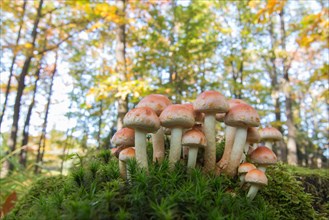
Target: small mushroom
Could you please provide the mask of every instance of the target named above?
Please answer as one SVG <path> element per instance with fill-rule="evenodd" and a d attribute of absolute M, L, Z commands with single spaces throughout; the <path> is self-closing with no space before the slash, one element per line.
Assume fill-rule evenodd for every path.
<path fill-rule="evenodd" d="M 208 172 L 215 170 L 216 162 L 216 125 L 215 127 L 216 119 L 216 113 L 224 113 L 228 111 L 229 107 L 228 103 L 226 99 L 220 92 L 214 91 L 205 91 L 198 96 L 193 104 L 195 111 L 205 113 L 204 124 L 204 133 L 206 136 L 207 142 L 207 146 L 204 153 L 204 171 Z"/>
<path fill-rule="evenodd" d="M 238 169 L 238 173 L 240 177 L 240 181 L 241 187 L 245 182 L 245 175 L 251 170 L 256 169 L 256 166 L 255 165 L 251 163 L 246 162 L 241 164 L 240 165 Z"/>
<path fill-rule="evenodd" d="M 232 176 L 232 177 L 236 175 L 238 167 L 240 163 L 240 160 L 242 156 L 247 135 L 247 127 L 257 127 L 260 123 L 260 119 L 258 114 L 256 110 L 249 105 L 245 104 L 238 104 L 230 109 L 228 113 L 226 114 L 225 119 L 225 124 L 232 127 L 236 127 L 236 133 L 228 165 L 224 171 L 227 175 Z"/>
<path fill-rule="evenodd" d="M 259 134 L 260 132 L 261 140 L 265 142 L 265 146 L 272 150 L 272 142 L 274 142 L 282 140 L 282 136 L 281 132 L 277 129 L 273 127 L 265 127 L 267 128 L 260 129 Z"/>
<path fill-rule="evenodd" d="M 226 123 L 225 134 L 225 145 L 223 155 L 221 159 L 216 165 L 218 169 L 217 172 L 219 173 L 227 167 L 231 156 L 231 153 L 234 142 L 234 140 L 236 132 L 236 128 L 228 125 Z M 230 109 L 239 104 L 247 104 L 246 102 L 240 99 L 230 99 L 232 100 L 228 100 L 229 108 Z M 222 122 L 224 122 L 226 113 L 220 115 L 219 113 L 217 114 L 216 115 L 216 120 Z"/>
<path fill-rule="evenodd" d="M 171 101 L 165 96 L 160 94 L 152 94 L 145 97 L 137 104 L 136 108 L 143 107 L 149 107 L 154 110 L 157 115 L 159 116 L 164 109 L 169 105 L 171 105 Z M 164 140 L 164 131 L 162 127 L 160 127 L 158 131 L 156 133 L 152 134 L 153 154 L 153 162 L 157 162 L 156 161 L 161 163 L 163 161 L 165 153 Z"/>
<path fill-rule="evenodd" d="M 195 167 L 197 159 L 198 151 L 199 148 L 203 148 L 205 147 L 207 143 L 205 135 L 204 136 L 203 132 L 196 128 L 186 131 L 182 138 L 182 144 L 183 146 L 187 146 L 189 147 L 188 154 L 188 161 L 187 165 L 188 169 L 196 168 Z"/>
<path fill-rule="evenodd" d="M 273 151 L 265 146 L 258 146 L 250 155 L 250 160 L 257 165 L 258 169 L 263 171 L 264 172 L 265 172 L 267 167 L 276 163 L 277 163 L 277 158 Z"/>
<path fill-rule="evenodd" d="M 248 199 L 253 200 L 255 196 L 256 196 L 259 189 L 268 184 L 268 180 L 264 172 L 260 170 L 256 169 L 252 169 L 254 170 L 250 170 L 245 176 L 245 181 L 246 183 L 250 183 L 250 187 L 247 196 Z"/>
<path fill-rule="evenodd" d="M 160 115 L 160 122 L 163 127 L 171 128 L 171 139 L 169 157 L 169 164 L 172 168 L 175 163 L 179 161 L 181 157 L 181 149 L 182 151 L 181 142 L 183 129 L 190 128 L 193 126 L 195 121 L 193 111 L 189 108 L 181 104 L 173 104 L 166 107 Z"/>
<path fill-rule="evenodd" d="M 131 128 L 135 130 L 135 141 L 136 159 L 138 164 L 143 168 L 147 169 L 148 171 L 147 150 L 146 134 L 149 133 L 156 132 L 160 127 L 160 122 L 158 117 L 152 109 L 148 107 L 139 107 L 141 108 L 136 108 L 129 111 L 125 116 L 123 120 L 124 126 Z"/>
<path fill-rule="evenodd" d="M 125 148 L 134 146 L 135 138 L 134 140 L 135 134 L 135 133 L 133 129 L 127 128 L 123 128 L 121 129 L 115 133 L 111 139 L 111 143 L 117 147 L 117 149 L 115 152 L 111 153 L 118 158 L 119 157 L 119 153 Z"/>
<path fill-rule="evenodd" d="M 129 181 L 130 177 L 129 170 L 127 168 L 127 161 L 135 157 L 135 150 L 132 146 L 121 151 L 119 155 L 119 166 L 120 174 L 123 179 L 128 179 Z"/>

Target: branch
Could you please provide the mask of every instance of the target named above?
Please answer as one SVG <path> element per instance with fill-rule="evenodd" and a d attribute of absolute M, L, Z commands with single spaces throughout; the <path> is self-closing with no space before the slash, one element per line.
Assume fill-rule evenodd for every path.
<path fill-rule="evenodd" d="M 87 29 L 88 28 L 85 28 L 81 30 L 71 34 L 66 37 L 53 46 L 49 47 L 50 48 L 46 48 L 43 50 L 38 52 L 38 55 L 45 53 L 52 50 L 56 49 L 63 43 L 72 37 L 76 34 L 81 32 Z"/>
<path fill-rule="evenodd" d="M 56 7 L 44 13 L 42 13 L 41 17 L 43 17 L 48 14 L 50 14 L 59 9 L 61 8 L 58 7 Z"/>

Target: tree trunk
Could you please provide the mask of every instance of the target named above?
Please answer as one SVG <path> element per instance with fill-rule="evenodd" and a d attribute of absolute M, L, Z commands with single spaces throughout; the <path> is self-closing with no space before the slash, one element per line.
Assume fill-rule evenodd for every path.
<path fill-rule="evenodd" d="M 117 60 L 116 68 L 116 72 L 119 73 L 120 80 L 123 82 L 127 80 L 126 73 L 127 75 L 126 53 L 126 35 L 125 31 L 126 27 L 125 22 L 124 20 L 122 23 L 118 25 L 116 33 L 116 62 Z M 118 101 L 118 113 L 117 126 L 117 130 L 121 129 L 123 125 L 123 119 L 128 110 L 128 97 L 120 97 Z M 123 21 L 125 17 L 126 1 L 127 0 L 116 0 L 116 3 L 118 10 L 117 12 L 122 19 Z"/>
<path fill-rule="evenodd" d="M 18 85 L 17 92 L 15 100 L 14 108 L 13 121 L 11 129 L 10 136 L 8 141 L 8 145 L 12 153 L 16 148 L 17 140 L 18 125 L 20 114 L 21 100 L 25 86 L 25 78 L 28 73 L 31 61 L 33 57 L 33 50 L 35 47 L 35 43 L 37 36 L 37 32 L 39 21 L 40 21 L 43 2 L 43 0 L 40 0 L 39 5 L 37 10 L 37 14 L 36 18 L 34 22 L 33 30 L 31 35 L 32 37 L 32 47 L 27 56 L 25 61 L 20 75 L 18 81 Z M 12 164 L 10 166 L 10 170 L 11 170 L 15 169 L 14 168 Z"/>
<path fill-rule="evenodd" d="M 3 118 L 5 113 L 9 95 L 11 84 L 11 80 L 13 75 L 14 65 L 16 61 L 17 55 L 17 47 L 19 43 L 21 35 L 21 31 L 23 26 L 25 13 L 26 3 L 27 5 L 27 0 L 24 0 L 24 2 L 22 8 L 22 13 L 19 25 L 19 28 L 16 40 L 15 46 L 13 52 L 13 56 L 9 72 L 9 77 L 8 82 L 6 87 L 5 96 L 2 112 L 0 118 L 0 129 L 2 124 Z"/>
<path fill-rule="evenodd" d="M 100 101 L 99 112 L 98 128 L 97 139 L 98 145 L 98 149 L 102 148 L 101 147 L 101 143 L 102 145 L 101 140 L 102 127 L 102 123 L 103 107 L 103 100 Z"/>
<path fill-rule="evenodd" d="M 40 172 L 40 166 L 38 165 L 42 164 L 45 150 L 46 140 L 46 134 L 47 130 L 48 118 L 51 101 L 52 94 L 53 90 L 54 78 L 57 70 L 58 52 L 56 50 L 55 61 L 53 68 L 50 71 L 51 76 L 51 80 L 49 90 L 46 107 L 44 121 L 42 127 L 42 132 L 39 143 L 38 152 L 36 160 L 36 164 L 34 172 L 36 174 Z"/>
<path fill-rule="evenodd" d="M 271 44 L 270 59 L 271 67 L 269 70 L 269 74 L 271 79 L 272 97 L 275 109 L 275 121 L 277 122 L 281 122 L 281 104 L 279 99 L 280 87 L 279 83 L 278 82 L 278 72 L 277 67 L 275 63 L 276 61 L 276 56 L 274 52 L 275 48 L 275 41 L 276 41 L 274 33 L 273 21 L 271 19 L 270 21 L 269 32 L 270 34 Z M 287 162 L 287 150 L 286 145 L 282 139 L 280 142 L 277 142 L 278 148 L 274 149 L 277 152 L 275 152 L 278 156 L 283 162 Z M 276 127 L 283 135 L 283 129 L 281 125 L 277 125 Z"/>
<path fill-rule="evenodd" d="M 287 119 L 286 124 L 288 128 L 288 133 L 287 148 L 288 152 L 287 159 L 288 163 L 293 165 L 297 165 L 298 161 L 297 154 L 296 133 L 296 128 L 294 122 L 292 107 L 293 100 L 292 98 L 290 82 L 289 75 L 289 68 L 287 64 L 287 59 L 283 59 L 283 64 L 284 78 L 283 88 L 285 96 L 285 111 Z M 284 9 L 282 9 L 280 13 L 281 35 L 281 42 L 282 48 L 285 52 L 286 50 L 286 35 L 284 17 Z"/>
<path fill-rule="evenodd" d="M 32 111 L 35 104 L 35 98 L 37 90 L 37 85 L 40 78 L 40 70 L 41 66 L 39 66 L 36 71 L 35 76 L 36 77 L 34 85 L 33 94 L 31 102 L 29 106 L 28 111 L 24 125 L 23 129 L 22 150 L 21 148 L 20 155 L 20 161 L 19 159 L 20 164 L 24 167 L 26 167 L 27 157 L 27 153 L 26 149 L 23 148 L 24 145 L 25 147 L 28 143 L 29 135 L 29 130 L 30 120 L 32 115 Z M 41 65 L 41 62 L 42 58 L 41 58 L 40 63 Z"/>

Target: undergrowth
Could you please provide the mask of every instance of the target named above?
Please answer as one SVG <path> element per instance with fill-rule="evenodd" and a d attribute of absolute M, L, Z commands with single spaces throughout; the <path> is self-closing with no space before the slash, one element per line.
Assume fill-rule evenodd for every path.
<path fill-rule="evenodd" d="M 5 219 L 107 219 L 248 219 L 316 219 L 322 218 L 314 210 L 311 205 L 312 199 L 308 194 L 304 193 L 301 184 L 286 171 L 286 167 L 282 163 L 268 170 L 269 186 L 261 190 L 254 200 L 250 201 L 246 199 L 246 190 L 241 189 L 237 180 L 232 180 L 222 176 L 206 175 L 199 169 L 195 169 L 188 173 L 185 165 L 178 163 L 174 169 L 170 171 L 167 159 L 161 164 L 150 165 L 148 173 L 138 168 L 134 160 L 129 162 L 129 170 L 131 174 L 131 180 L 125 181 L 120 178 L 117 159 L 111 156 L 109 152 L 101 151 L 80 159 L 67 177 L 61 176 L 43 178 L 36 182 L 26 195 L 21 199 L 14 209 Z"/>

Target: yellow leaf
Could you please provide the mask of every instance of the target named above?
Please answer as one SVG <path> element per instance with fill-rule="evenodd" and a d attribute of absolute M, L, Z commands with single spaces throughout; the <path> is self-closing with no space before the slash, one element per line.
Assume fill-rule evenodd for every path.
<path fill-rule="evenodd" d="M 24 46 L 25 48 L 30 49 L 34 46 L 30 43 L 25 43 Z"/>
<path fill-rule="evenodd" d="M 261 2 L 258 0 L 251 0 L 250 2 L 249 0 L 248 6 L 253 9 L 255 9 Z"/>

